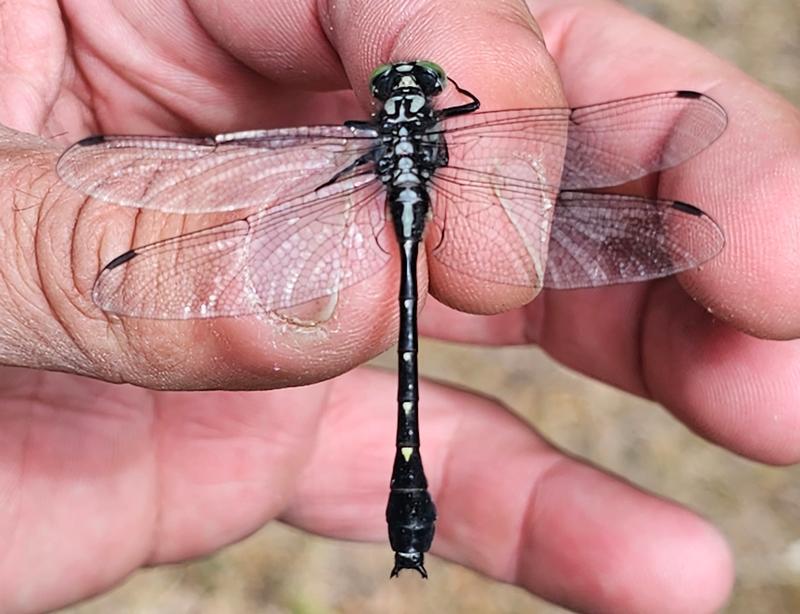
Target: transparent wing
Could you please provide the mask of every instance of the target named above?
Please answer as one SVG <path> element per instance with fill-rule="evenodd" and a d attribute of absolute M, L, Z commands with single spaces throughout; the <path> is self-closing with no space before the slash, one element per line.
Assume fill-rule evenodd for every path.
<path fill-rule="evenodd" d="M 541 286 L 547 249 L 547 237 L 557 195 L 567 136 L 568 109 L 534 109 L 473 114 L 444 120 L 449 164 L 437 170 L 431 183 L 433 216 L 428 243 L 434 258 L 451 269 L 487 281 L 524 286 Z"/>
<path fill-rule="evenodd" d="M 126 206 L 147 208 L 161 211 L 188 213 L 229 211 L 249 207 L 266 207 L 312 192 L 375 147 L 377 133 L 370 129 L 341 126 L 318 126 L 232 133 L 210 137 L 188 138 L 141 136 L 99 136 L 86 138 L 67 149 L 58 160 L 57 171 L 61 179 L 73 188 L 98 199 Z"/>
<path fill-rule="evenodd" d="M 690 214 L 663 201 L 586 194 L 579 197 L 566 191 L 559 198 L 559 189 L 614 186 L 681 163 L 711 144 L 725 129 L 726 113 L 715 101 L 699 93 L 678 91 L 653 94 L 573 109 L 523 109 L 471 114 L 444 119 L 439 130 L 445 133 L 450 163 L 434 176 L 433 256 L 446 266 L 491 282 L 530 286 L 573 287 L 649 279 L 689 268 L 718 252 L 723 240 L 720 230 L 707 216 Z M 612 232 L 626 233 L 638 214 L 640 243 L 627 242 L 634 251 L 625 263 L 622 244 L 607 255 L 599 248 L 613 250 Z M 581 250 L 572 260 L 583 265 L 571 273 L 560 264 L 543 266 L 549 257 L 569 261 L 568 247 Z M 567 245 L 560 252 L 557 244 L 548 249 L 548 237 L 555 212 L 553 231 Z M 587 239 L 591 224 L 597 224 L 597 242 L 591 247 Z M 697 241 L 690 241 L 682 234 L 683 227 L 697 229 Z M 570 244 L 566 224 L 578 223 L 574 242 Z M 593 277 L 588 276 L 589 251 L 598 264 Z M 612 274 L 612 263 L 618 263 L 618 274 Z"/>
<path fill-rule="evenodd" d="M 539 168 L 520 162 L 514 165 L 507 163 L 504 176 L 451 167 L 442 168 L 433 181 L 431 194 L 434 216 L 429 228 L 432 256 L 445 266 L 478 279 L 517 286 L 540 287 L 544 276 L 548 234 L 557 193 L 546 181 L 537 182 Z"/>
<path fill-rule="evenodd" d="M 557 108 L 523 109 L 473 113 L 443 120 L 440 129 L 451 147 L 497 147 L 506 153 L 536 149 L 530 141 L 537 142 L 543 157 L 539 162 L 544 165 L 557 164 L 563 157 L 563 172 L 557 185 L 562 189 L 584 189 L 615 186 L 682 163 L 706 148 L 721 135 L 728 123 L 724 108 L 708 96 L 688 91 L 671 91 L 628 98 L 573 109 Z"/>
<path fill-rule="evenodd" d="M 647 199 L 643 197 L 564 191 L 559 194 L 552 223 L 544 285 L 549 288 L 566 289 L 598 286 L 654 279 L 697 267 L 720 252 L 724 245 L 724 235 L 714 220 L 694 206 L 679 201 Z"/>
<path fill-rule="evenodd" d="M 104 268 L 94 286 L 93 299 L 104 310 L 122 315 L 160 319 L 205 318 L 254 314 L 302 304 L 334 293 L 371 275 L 387 263 L 391 256 L 379 247 L 376 237 L 385 221 L 385 192 L 381 184 L 373 177 L 346 179 L 295 201 L 257 212 L 246 218 L 134 249 L 113 260 Z"/>
<path fill-rule="evenodd" d="M 727 124 L 727 117 L 723 108 L 710 97 L 694 92 L 679 91 L 652 94 L 573 109 L 570 115 L 568 142 L 560 189 L 570 190 L 614 186 L 678 165 L 696 155 L 716 140 L 723 132 Z"/>

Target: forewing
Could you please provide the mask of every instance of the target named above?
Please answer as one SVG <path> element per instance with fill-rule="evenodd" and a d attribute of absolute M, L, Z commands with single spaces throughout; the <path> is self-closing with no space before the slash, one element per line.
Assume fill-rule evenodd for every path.
<path fill-rule="evenodd" d="M 537 164 L 543 165 L 554 162 L 559 165 L 565 154 L 570 109 L 565 108 L 534 108 L 470 113 L 446 118 L 430 132 L 443 135 L 447 143 L 453 165 L 483 172 L 493 172 L 497 164 L 490 164 L 492 160 L 499 161 L 509 157 L 535 158 Z"/>
<path fill-rule="evenodd" d="M 140 136 L 100 136 L 83 139 L 66 150 L 57 162 L 57 171 L 61 179 L 76 190 L 101 200 L 131 207 L 139 207 L 168 212 L 194 213 L 227 211 L 250 207 L 267 207 L 312 192 L 375 147 L 375 130 L 342 126 L 317 126 L 221 134 L 214 137 L 185 138 Z"/>
<path fill-rule="evenodd" d="M 556 184 L 562 189 L 584 189 L 615 186 L 677 165 L 691 158 L 715 141 L 725 129 L 728 119 L 723 108 L 710 97 L 691 91 L 671 91 L 639 96 L 571 109 L 563 108 L 522 109 L 474 113 L 445 119 L 437 130 L 443 132 L 449 144 L 454 146 L 488 148 L 500 143 L 500 150 L 533 149 L 542 153 L 541 165 L 558 165 L 563 157 L 563 172 Z"/>
<path fill-rule="evenodd" d="M 710 97 L 695 92 L 674 91 L 641 96 L 577 108 L 570 113 L 568 142 L 560 188 L 570 190 L 615 186 L 677 165 L 694 156 L 714 142 L 723 133 L 728 119 L 723 108 Z"/>
<path fill-rule="evenodd" d="M 549 288 L 568 289 L 650 280 L 697 267 L 720 252 L 724 245 L 724 235 L 714 220 L 694 206 L 678 201 L 650 199 L 634 196 L 563 191 L 559 196 L 552 223 L 544 285 Z"/>
<path fill-rule="evenodd" d="M 322 189 L 315 193 L 232 222 L 131 250 L 109 263 L 98 277 L 93 293 L 94 302 L 104 310 L 122 315 L 160 319 L 181 319 L 247 315 L 300 305 L 330 295 L 371 275 L 389 261 L 389 255 L 379 247 L 376 237 L 385 221 L 385 199 L 383 186 L 375 179 L 351 178 Z"/>

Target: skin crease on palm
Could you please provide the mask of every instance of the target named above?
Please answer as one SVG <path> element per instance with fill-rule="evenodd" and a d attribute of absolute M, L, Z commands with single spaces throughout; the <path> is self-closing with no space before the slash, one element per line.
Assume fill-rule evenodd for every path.
<path fill-rule="evenodd" d="M 696 159 L 659 177 L 658 191 L 701 205 L 726 229 L 727 249 L 701 271 L 649 284 L 543 295 L 530 304 L 499 289 L 456 283 L 430 268 L 430 299 L 422 318 L 423 331 L 449 339 L 490 344 L 536 343 L 570 367 L 661 403 L 706 439 L 761 462 L 787 464 L 800 459 L 800 344 L 800 256 L 796 240 L 800 230 L 800 112 L 709 52 L 614 4 L 599 0 L 530 2 L 530 12 L 514 0 L 417 0 L 398 6 L 388 0 L 258 2 L 254 0 L 180 1 L 29 0 L 0 4 L 0 144 L 0 363 L 0 490 L 0 611 L 27 613 L 55 607 L 104 591 L 138 567 L 200 556 L 246 536 L 274 517 L 319 534 L 349 539 L 385 541 L 384 510 L 393 441 L 395 378 L 363 367 L 340 376 L 390 345 L 395 334 L 397 273 L 392 267 L 340 295 L 333 316 L 316 327 L 298 326 L 285 316 L 180 323 L 109 319 L 90 303 L 89 290 L 100 266 L 129 247 L 212 224 L 215 216 L 167 216 L 85 201 L 58 182 L 53 167 L 63 144 L 91 133 L 198 133 L 327 122 L 366 116 L 369 71 L 389 59 L 432 58 L 482 99 L 483 109 L 584 104 L 666 89 L 695 89 L 713 95 L 729 111 L 730 125 L 723 138 Z M 580 611 L 710 612 L 720 607 L 732 588 L 732 558 L 720 533 L 696 515 L 558 452 L 494 401 L 426 382 L 422 409 L 426 468 L 441 516 L 432 552 Z M 274 389 L 266 392 L 172 392 L 199 389 Z M 457 312 L 441 303 L 480 314 L 517 306 L 499 315 L 480 317 Z"/>

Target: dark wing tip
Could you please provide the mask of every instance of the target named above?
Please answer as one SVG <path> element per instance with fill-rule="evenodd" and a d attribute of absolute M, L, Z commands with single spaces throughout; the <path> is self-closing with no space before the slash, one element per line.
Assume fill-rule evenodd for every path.
<path fill-rule="evenodd" d="M 111 270 L 129 261 L 139 254 L 134 250 L 130 250 L 111 260 L 104 268 L 104 270 Z"/>
<path fill-rule="evenodd" d="M 75 143 L 76 146 L 91 146 L 99 144 L 105 142 L 106 138 L 104 135 L 93 135 L 82 139 Z"/>
<path fill-rule="evenodd" d="M 679 90 L 675 92 L 675 97 L 690 100 L 701 100 L 705 102 L 707 107 L 713 107 L 723 120 L 722 131 L 727 125 L 727 113 L 724 108 L 717 100 L 706 94 L 690 90 Z"/>
<path fill-rule="evenodd" d="M 675 210 L 701 219 L 702 228 L 709 235 L 709 240 L 706 251 L 698 259 L 697 264 L 707 261 L 720 253 L 726 244 L 726 240 L 725 233 L 712 217 L 697 207 L 688 203 L 681 201 L 674 201 L 670 204 L 670 208 Z"/>
<path fill-rule="evenodd" d="M 703 211 L 695 206 L 685 202 L 679 201 L 674 201 L 671 206 L 675 209 L 684 213 L 696 216 L 701 217 L 705 215 Z"/>

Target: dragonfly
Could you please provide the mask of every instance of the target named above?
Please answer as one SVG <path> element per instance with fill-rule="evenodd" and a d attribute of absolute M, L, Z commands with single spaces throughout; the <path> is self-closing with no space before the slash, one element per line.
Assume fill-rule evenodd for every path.
<path fill-rule="evenodd" d="M 722 134 L 728 121 L 723 107 L 706 95 L 691 91 L 661 92 L 580 107 L 528 108 L 481 111 L 479 98 L 461 87 L 434 62 L 416 60 L 381 65 L 371 74 L 370 87 L 378 110 L 370 120 L 339 124 L 245 131 L 202 137 L 104 135 L 87 137 L 66 149 L 56 164 L 59 177 L 69 186 L 100 201 L 170 213 L 244 212 L 231 221 L 126 251 L 102 267 L 91 294 L 98 307 L 120 316 L 159 319 L 221 318 L 270 313 L 326 298 L 370 277 L 395 260 L 400 266 L 398 357 L 397 431 L 386 518 L 395 561 L 390 576 L 410 568 L 427 577 L 423 556 L 432 546 L 437 516 L 420 455 L 417 310 L 418 300 L 417 262 L 420 248 L 447 271 L 483 282 L 533 290 L 582 288 L 656 279 L 700 266 L 724 249 L 724 233 L 714 220 L 695 205 L 680 201 L 616 193 L 606 190 L 680 164 L 704 150 Z M 441 108 L 436 99 L 451 83 L 462 104 Z M 387 249 L 384 233 L 396 240 L 397 250 Z"/>

